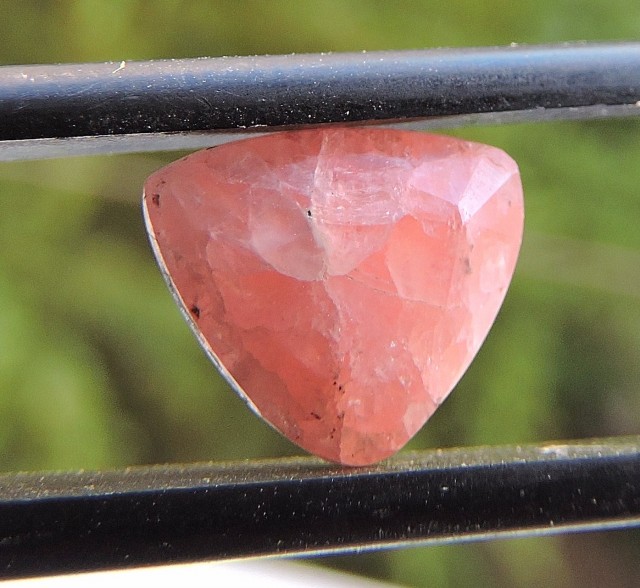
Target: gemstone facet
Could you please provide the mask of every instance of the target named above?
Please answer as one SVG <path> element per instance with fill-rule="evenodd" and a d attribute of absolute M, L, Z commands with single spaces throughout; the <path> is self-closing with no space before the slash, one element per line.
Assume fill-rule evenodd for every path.
<path fill-rule="evenodd" d="M 297 445 L 323 458 L 349 465 L 371 464 L 395 453 L 420 429 L 459 380 L 482 344 L 499 310 L 514 271 L 523 231 L 523 196 L 517 165 L 508 155 L 494 147 L 416 132 L 366 128 L 334 128 L 285 132 L 237 142 L 194 153 L 154 173 L 145 184 L 143 203 L 145 218 L 156 257 L 193 330 L 216 365 L 256 412 Z"/>

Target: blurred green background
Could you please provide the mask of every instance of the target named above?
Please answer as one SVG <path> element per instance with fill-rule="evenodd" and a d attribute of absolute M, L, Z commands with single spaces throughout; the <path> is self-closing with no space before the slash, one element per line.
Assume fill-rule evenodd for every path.
<path fill-rule="evenodd" d="M 0 470 L 107 468 L 146 463 L 269 457 L 298 454 L 298 450 L 257 420 L 219 379 L 177 311 L 155 265 L 143 229 L 139 200 L 145 176 L 179 154 L 147 154 L 0 164 Z M 460 129 L 454 134 L 502 147 L 520 163 L 527 202 L 526 236 L 514 282 L 492 334 L 456 391 L 411 444 L 413 448 L 478 444 L 523 443 L 591 436 L 634 434 L 640 432 L 640 274 L 639 121 L 629 120 L 551 123 Z M 637 0 L 508 2 L 499 0 L 449 2 L 334 0 L 316 2 L 131 0 L 121 1 L 3 0 L 0 27 L 0 64 L 13 64 L 124 60 L 245 54 L 392 49 L 639 38 L 640 6 Z M 640 576 L 640 535 L 635 531 L 424 548 L 324 559 L 319 562 L 413 586 L 633 586 Z"/>

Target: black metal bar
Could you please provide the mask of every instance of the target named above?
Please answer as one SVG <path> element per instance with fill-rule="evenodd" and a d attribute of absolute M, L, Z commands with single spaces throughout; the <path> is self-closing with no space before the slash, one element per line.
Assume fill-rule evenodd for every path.
<path fill-rule="evenodd" d="M 44 155 L 61 148 L 60 140 L 86 139 L 79 149 L 90 147 L 89 138 L 104 138 L 100 150 L 124 150 L 113 140 L 117 137 L 129 140 L 125 150 L 137 150 L 131 135 L 140 137 L 142 149 L 186 147 L 218 142 L 217 137 L 188 138 L 184 134 L 260 131 L 328 123 L 394 122 L 452 116 L 445 124 L 455 124 L 456 117 L 487 116 L 493 123 L 514 120 L 509 114 L 520 113 L 515 119 L 543 119 L 564 111 L 560 116 L 616 116 L 640 113 L 640 43 L 567 45 L 343 54 L 268 56 L 68 65 L 10 66 L 0 68 L 0 158 L 25 158 L 44 141 Z M 19 154 L 10 154 L 24 142 Z"/>
<path fill-rule="evenodd" d="M 544 534 L 589 528 L 620 528 L 640 526 L 640 436 L 543 446 L 458 449 L 404 454 L 373 468 L 344 469 L 311 458 L 268 462 L 139 468 L 107 473 L 0 475 L 0 575 L 8 577 L 270 554 L 305 554 L 370 549 L 412 542 L 451 542 L 511 534 Z"/>
<path fill-rule="evenodd" d="M 613 45 L 588 45 L 365 53 L 244 57 L 78 65 L 12 66 L 0 69 L 0 140 L 140 133 L 243 129 L 264 126 L 275 127 L 324 123 L 374 121 L 487 112 L 585 106 L 596 104 L 633 104 L 640 99 L 640 43 Z"/>

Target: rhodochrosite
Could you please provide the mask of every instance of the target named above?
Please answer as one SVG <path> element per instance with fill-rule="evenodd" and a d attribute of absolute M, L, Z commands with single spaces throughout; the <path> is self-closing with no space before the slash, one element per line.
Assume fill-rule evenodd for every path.
<path fill-rule="evenodd" d="M 314 454 L 343 464 L 360 465 L 374 463 L 398 451 L 425 423 L 464 373 L 489 331 L 504 298 L 515 267 L 523 231 L 523 198 L 517 164 L 498 148 L 416 132 L 368 128 L 331 128 L 284 132 L 236 142 L 194 153 L 154 173 L 146 182 L 144 200 L 145 217 L 156 256 L 195 333 L 221 371 L 262 417 L 295 443 Z"/>

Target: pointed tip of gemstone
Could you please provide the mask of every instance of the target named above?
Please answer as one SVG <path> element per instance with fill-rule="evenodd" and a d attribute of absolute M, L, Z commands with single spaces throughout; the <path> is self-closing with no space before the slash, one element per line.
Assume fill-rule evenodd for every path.
<path fill-rule="evenodd" d="M 333 128 L 280 133 L 232 143 L 190 155 L 154 173 L 145 183 L 144 214 L 156 256 L 202 344 L 223 373 L 264 419 L 295 443 L 314 454 L 347 465 L 366 465 L 382 460 L 402 448 L 444 400 L 473 359 L 498 313 L 514 270 L 523 231 L 523 199 L 517 164 L 499 149 L 452 138 L 405 131 L 365 128 Z"/>

